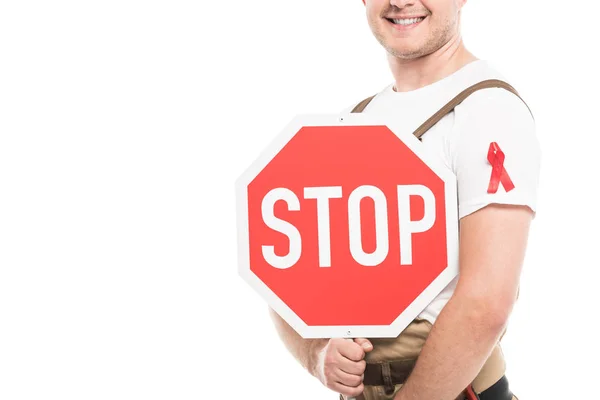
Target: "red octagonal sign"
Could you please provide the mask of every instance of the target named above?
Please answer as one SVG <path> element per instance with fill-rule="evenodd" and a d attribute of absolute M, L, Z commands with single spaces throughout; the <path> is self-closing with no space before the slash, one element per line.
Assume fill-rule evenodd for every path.
<path fill-rule="evenodd" d="M 237 181 L 239 272 L 302 337 L 395 337 L 422 311 L 458 273 L 458 225 L 455 175 L 434 154 L 428 154 L 422 143 L 409 132 L 399 132 L 366 114 L 353 114 L 343 118 L 331 116 L 300 116 L 292 121 L 261 156 Z"/>

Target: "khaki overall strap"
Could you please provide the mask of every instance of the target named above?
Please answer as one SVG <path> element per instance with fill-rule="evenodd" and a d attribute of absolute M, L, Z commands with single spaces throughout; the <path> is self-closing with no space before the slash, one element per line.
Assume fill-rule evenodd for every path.
<path fill-rule="evenodd" d="M 367 98 L 363 100 L 355 106 L 351 113 L 361 113 L 371 101 L 375 96 L 375 95 L 372 96 Z"/>
<path fill-rule="evenodd" d="M 505 89 L 511 92 L 520 98 L 525 104 L 530 109 L 514 88 L 506 82 L 496 79 L 488 79 L 490 80 L 485 80 L 471 86 L 464 90 L 451 100 L 416 129 L 413 133 L 420 140 L 422 135 L 469 96 L 476 91 L 487 88 L 492 88 L 496 87 Z M 357 104 L 351 112 L 354 113 L 361 113 L 375 96 L 371 96 Z"/>

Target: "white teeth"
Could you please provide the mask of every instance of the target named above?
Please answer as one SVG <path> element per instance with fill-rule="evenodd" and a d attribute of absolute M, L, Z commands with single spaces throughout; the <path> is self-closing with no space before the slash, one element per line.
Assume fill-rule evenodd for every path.
<path fill-rule="evenodd" d="M 393 19 L 392 21 L 396 24 L 404 25 L 408 25 L 413 24 L 419 22 L 425 18 L 423 17 L 419 17 L 421 18 L 402 19 Z"/>

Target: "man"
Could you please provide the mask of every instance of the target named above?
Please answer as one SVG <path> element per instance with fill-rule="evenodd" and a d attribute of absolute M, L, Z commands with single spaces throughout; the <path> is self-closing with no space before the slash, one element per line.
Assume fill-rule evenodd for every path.
<path fill-rule="evenodd" d="M 374 357 L 379 347 L 391 349 L 389 341 L 378 339 L 322 339 L 304 340 L 275 313 L 271 313 L 281 337 L 290 351 L 304 367 L 327 387 L 345 396 L 360 396 L 366 400 L 384 399 L 407 400 L 442 400 L 461 399 L 469 395 L 496 400 L 490 393 L 501 383 L 477 381 L 498 349 L 498 345 L 516 300 L 530 223 L 535 215 L 540 166 L 540 151 L 533 119 L 526 104 L 516 95 L 503 88 L 486 88 L 472 94 L 445 116 L 422 136 L 422 145 L 440 156 L 457 177 L 460 227 L 459 275 L 419 316 L 411 328 L 401 335 L 422 341 L 417 360 L 407 379 L 386 391 L 364 382 L 366 361 Z M 465 88 L 488 79 L 504 79 L 488 62 L 478 59 L 466 49 L 460 35 L 460 15 L 466 0 L 366 0 L 366 12 L 371 30 L 386 51 L 394 82 L 379 92 L 362 111 L 383 116 L 411 132 Z M 489 191 L 492 167 L 487 158 L 491 143 L 496 143 L 506 156 L 504 167 L 511 183 L 504 182 L 496 191 Z M 465 392 L 468 387 L 477 394 Z"/>

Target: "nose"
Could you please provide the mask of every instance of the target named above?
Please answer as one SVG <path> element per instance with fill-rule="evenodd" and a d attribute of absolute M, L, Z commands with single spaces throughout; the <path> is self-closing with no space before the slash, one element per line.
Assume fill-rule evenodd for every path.
<path fill-rule="evenodd" d="M 416 1 L 417 0 L 390 0 L 390 4 L 397 7 L 398 8 L 403 8 L 403 7 L 415 5 Z"/>

